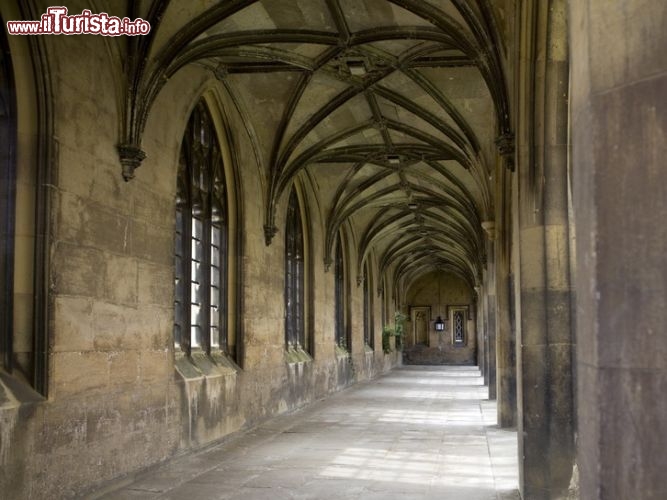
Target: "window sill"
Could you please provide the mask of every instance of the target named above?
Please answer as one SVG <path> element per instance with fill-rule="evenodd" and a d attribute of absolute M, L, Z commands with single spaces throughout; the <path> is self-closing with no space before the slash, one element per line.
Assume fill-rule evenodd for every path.
<path fill-rule="evenodd" d="M 308 362 L 310 362 L 314 359 L 307 352 L 302 349 L 298 348 L 299 349 L 290 348 L 285 351 L 285 359 L 288 364 L 294 364 Z"/>
<path fill-rule="evenodd" d="M 337 359 L 349 358 L 350 356 L 350 352 L 346 349 L 338 345 L 335 345 L 335 354 Z"/>
<path fill-rule="evenodd" d="M 46 399 L 26 384 L 13 376 L 1 370 L 0 371 L 0 411 L 9 410 L 16 410 L 24 404 L 30 404 L 44 402 Z"/>
<path fill-rule="evenodd" d="M 219 352 L 208 355 L 204 352 L 195 352 L 189 356 L 181 352 L 175 354 L 175 369 L 185 380 L 195 380 L 210 377 L 221 377 L 235 375 L 240 370 L 235 363 L 222 353 Z"/>

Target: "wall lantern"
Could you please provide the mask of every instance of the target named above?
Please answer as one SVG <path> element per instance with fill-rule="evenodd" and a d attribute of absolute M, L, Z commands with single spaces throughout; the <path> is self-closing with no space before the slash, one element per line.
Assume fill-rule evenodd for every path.
<path fill-rule="evenodd" d="M 444 322 L 440 316 L 438 316 L 434 324 L 436 332 L 443 332 L 445 327 L 445 323 Z"/>

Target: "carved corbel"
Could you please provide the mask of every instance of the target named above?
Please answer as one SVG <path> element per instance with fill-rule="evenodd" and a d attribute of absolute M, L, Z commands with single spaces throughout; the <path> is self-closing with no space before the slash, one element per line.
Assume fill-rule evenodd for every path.
<path fill-rule="evenodd" d="M 482 228 L 485 232 L 487 235 L 488 239 L 492 241 L 495 240 L 496 235 L 495 232 L 495 222 L 493 221 L 483 221 L 481 224 Z"/>
<path fill-rule="evenodd" d="M 146 158 L 146 153 L 138 146 L 131 144 L 119 144 L 117 147 L 122 168 L 122 173 L 123 177 L 126 182 L 134 178 L 134 171 L 140 166 L 142 161 Z"/>
<path fill-rule="evenodd" d="M 515 168 L 514 156 L 515 150 L 515 138 L 513 134 L 508 131 L 497 138 L 495 141 L 498 151 L 503 160 L 504 166 L 508 169 L 513 172 Z"/>
<path fill-rule="evenodd" d="M 271 243 L 273 238 L 278 231 L 277 227 L 273 225 L 264 225 L 264 229 L 265 243 L 268 247 Z"/>

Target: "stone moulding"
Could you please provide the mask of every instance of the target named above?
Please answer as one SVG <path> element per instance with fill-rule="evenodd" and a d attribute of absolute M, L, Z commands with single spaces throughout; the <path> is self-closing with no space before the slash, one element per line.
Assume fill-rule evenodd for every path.
<path fill-rule="evenodd" d="M 130 144 L 119 144 L 117 147 L 122 168 L 122 173 L 123 177 L 126 182 L 134 178 L 134 171 L 140 166 L 142 161 L 146 158 L 146 153 L 138 146 Z"/>
<path fill-rule="evenodd" d="M 503 160 L 505 168 L 513 172 L 515 167 L 514 163 L 515 141 L 514 133 L 506 132 L 498 137 L 495 141 L 498 151 Z"/>

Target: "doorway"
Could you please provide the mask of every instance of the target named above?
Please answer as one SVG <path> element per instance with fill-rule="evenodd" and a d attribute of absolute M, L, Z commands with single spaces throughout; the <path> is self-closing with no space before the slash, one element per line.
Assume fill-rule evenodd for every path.
<path fill-rule="evenodd" d="M 426 306 L 421 307 L 415 307 L 411 308 L 412 337 L 413 345 L 429 346 L 429 336 L 430 314 L 430 307 Z"/>

